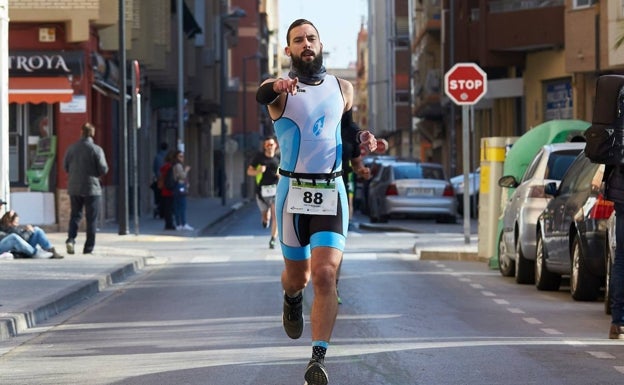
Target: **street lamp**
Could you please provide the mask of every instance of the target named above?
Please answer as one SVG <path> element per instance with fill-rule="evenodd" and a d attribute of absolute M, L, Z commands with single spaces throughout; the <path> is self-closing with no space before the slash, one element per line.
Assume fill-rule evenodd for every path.
<path fill-rule="evenodd" d="M 243 184 L 243 198 L 247 198 L 248 186 L 248 178 L 246 174 L 246 164 L 245 159 L 247 143 L 246 144 L 247 128 L 247 79 L 246 75 L 247 71 L 246 68 L 248 60 L 257 60 L 263 57 L 257 52 L 254 54 L 243 58 L 243 76 L 242 74 L 243 83 L 242 114 L 243 122 L 242 120 L 243 128 L 242 146 L 243 160 L 244 175 Z"/>
<path fill-rule="evenodd" d="M 226 63 L 227 47 L 227 43 L 225 39 L 225 22 L 229 19 L 239 19 L 246 16 L 246 12 L 242 9 L 238 7 L 228 14 L 224 14 L 220 16 L 219 31 L 220 29 L 220 43 L 221 47 L 220 58 L 221 71 L 220 76 L 220 108 L 221 130 L 221 159 L 219 181 L 220 190 L 222 197 L 222 205 L 226 205 L 225 172 L 225 153 L 227 129 L 225 121 L 225 111 L 224 107 L 225 99 L 225 89 L 227 81 L 227 67 Z"/>

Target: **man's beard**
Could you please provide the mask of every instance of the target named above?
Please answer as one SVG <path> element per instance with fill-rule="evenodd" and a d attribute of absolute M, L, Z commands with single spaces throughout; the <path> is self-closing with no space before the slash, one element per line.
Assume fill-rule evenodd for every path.
<path fill-rule="evenodd" d="M 319 52 L 314 58 L 312 62 L 307 62 L 302 59 L 302 57 L 291 56 L 291 64 L 293 69 L 300 75 L 306 77 L 312 77 L 322 71 L 323 65 L 323 59 L 322 52 Z"/>

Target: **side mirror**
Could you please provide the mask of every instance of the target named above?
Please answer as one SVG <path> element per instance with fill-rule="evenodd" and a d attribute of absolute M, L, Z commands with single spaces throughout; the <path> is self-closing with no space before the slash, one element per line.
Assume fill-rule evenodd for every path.
<path fill-rule="evenodd" d="M 502 176 L 498 181 L 498 184 L 500 187 L 513 188 L 517 187 L 519 184 L 515 177 L 512 175 Z"/>
<path fill-rule="evenodd" d="M 558 187 L 558 183 L 554 182 L 548 182 L 544 187 L 544 193 L 547 195 L 553 196 L 556 195 Z"/>

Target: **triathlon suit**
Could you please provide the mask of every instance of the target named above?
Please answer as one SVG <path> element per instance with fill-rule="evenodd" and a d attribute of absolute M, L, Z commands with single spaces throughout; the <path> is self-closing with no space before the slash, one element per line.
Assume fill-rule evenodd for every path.
<path fill-rule="evenodd" d="M 280 173 L 283 177 L 279 179 L 276 200 L 276 212 L 279 238 L 284 257 L 291 260 L 304 260 L 310 257 L 312 248 L 323 246 L 344 250 L 348 223 L 348 201 L 342 175 L 342 159 L 341 120 L 344 110 L 344 101 L 338 80 L 335 76 L 327 75 L 319 85 L 311 85 L 299 82 L 297 93 L 293 95 L 287 94 L 284 110 L 279 118 L 274 121 L 274 128 L 280 147 Z M 313 205 L 322 206 L 315 208 L 323 213 L 305 214 Z M 312 187 L 311 191 L 296 191 L 302 186 Z M 323 189 L 334 190 L 327 193 Z"/>

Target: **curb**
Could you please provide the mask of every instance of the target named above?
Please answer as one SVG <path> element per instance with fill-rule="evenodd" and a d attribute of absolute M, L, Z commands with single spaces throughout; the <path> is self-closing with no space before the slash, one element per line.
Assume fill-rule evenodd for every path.
<path fill-rule="evenodd" d="M 423 250 L 419 252 L 414 250 L 415 253 L 420 255 L 420 260 L 445 260 L 460 261 L 483 262 L 488 262 L 489 259 L 484 257 L 479 257 L 477 252 L 463 251 L 445 251 L 427 250 Z"/>
<path fill-rule="evenodd" d="M 198 230 L 197 234 L 201 234 L 207 232 L 213 227 L 229 217 L 231 215 L 251 202 L 251 201 L 247 200 L 243 200 L 234 204 L 230 206 L 228 210 L 216 218 L 210 223 Z"/>
<path fill-rule="evenodd" d="M 26 330 L 58 314 L 99 293 L 104 289 L 125 280 L 129 277 L 134 275 L 145 266 L 145 256 L 129 263 L 123 264 L 107 273 L 96 276 L 92 279 L 75 285 L 60 292 L 52 295 L 44 299 L 39 303 L 34 305 L 32 310 L 26 310 L 22 312 L 4 313 L 0 316 L 0 341 L 6 340 L 22 333 Z"/>

